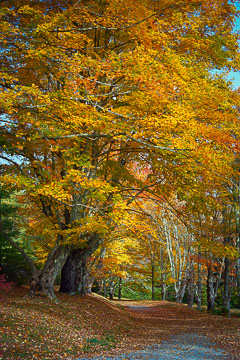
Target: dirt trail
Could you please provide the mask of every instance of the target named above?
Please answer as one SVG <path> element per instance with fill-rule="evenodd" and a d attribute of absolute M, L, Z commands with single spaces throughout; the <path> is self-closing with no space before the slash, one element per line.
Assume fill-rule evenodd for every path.
<path fill-rule="evenodd" d="M 210 360 L 214 359 L 223 360 L 240 360 L 240 319 L 228 319 L 224 317 L 205 314 L 189 308 L 187 306 L 163 301 L 159 302 L 143 301 L 139 302 L 121 301 L 115 301 L 115 303 L 122 306 L 134 318 L 134 326 L 129 335 L 118 349 L 118 353 L 113 352 L 104 359 L 124 360 L 129 359 L 144 359 L 175 360 L 179 359 Z M 120 351 L 122 355 L 118 355 Z"/>

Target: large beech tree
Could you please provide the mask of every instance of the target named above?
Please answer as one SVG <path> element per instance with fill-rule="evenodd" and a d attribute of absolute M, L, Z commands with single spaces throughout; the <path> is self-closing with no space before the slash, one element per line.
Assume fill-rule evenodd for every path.
<path fill-rule="evenodd" d="M 24 190 L 24 194 L 48 219 L 52 234 L 50 250 L 42 270 L 35 275 L 32 282 L 33 288 L 39 287 L 50 297 L 54 297 L 53 286 L 57 273 L 63 269 L 61 289 L 67 292 L 84 292 L 83 280 L 85 260 L 99 245 L 111 226 L 118 221 L 119 214 L 125 207 L 125 199 L 130 203 L 142 192 L 154 189 L 160 196 L 170 194 L 174 188 L 183 195 L 185 187 L 198 191 L 197 180 L 220 183 L 223 178 L 228 182 L 234 170 L 229 165 L 239 148 L 239 123 L 238 112 L 239 96 L 221 76 L 212 74 L 211 70 L 223 70 L 237 69 L 239 57 L 237 35 L 233 33 L 234 20 L 236 9 L 233 3 L 226 0 L 198 1 L 109 0 L 75 1 L 54 1 L 46 0 L 34 3 L 19 1 L 3 1 L 1 11 L 0 51 L 1 69 L 0 89 L 1 121 L 1 156 L 6 171 L 2 181 L 6 184 Z M 148 185 L 136 176 L 137 169 L 149 169 Z"/>

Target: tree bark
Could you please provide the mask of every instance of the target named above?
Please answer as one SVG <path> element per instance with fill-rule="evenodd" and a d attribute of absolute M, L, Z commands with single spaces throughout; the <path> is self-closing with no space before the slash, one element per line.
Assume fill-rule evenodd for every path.
<path fill-rule="evenodd" d="M 238 301 L 238 306 L 240 309 L 240 258 L 239 256 L 236 260 L 235 266 L 236 272 L 237 287 Z M 236 214 L 236 246 L 239 253 L 240 253 L 240 218 L 239 209 L 238 212 L 235 208 Z M 239 194 L 237 200 L 238 198 L 238 204 L 240 201 L 240 194 L 238 193 Z"/>
<path fill-rule="evenodd" d="M 112 300 L 114 299 L 114 288 L 115 290 L 114 282 L 113 280 L 109 280 L 109 299 Z"/>
<path fill-rule="evenodd" d="M 186 288 L 186 278 L 181 279 L 183 280 L 178 280 L 175 284 L 175 292 L 176 302 L 181 303 L 182 303 Z"/>
<path fill-rule="evenodd" d="M 86 257 L 84 251 L 81 249 L 76 249 L 71 252 L 66 261 L 62 269 L 61 282 L 59 291 L 63 293 L 67 293 L 71 295 L 78 294 L 83 295 L 87 293 L 86 278 L 87 280 Z"/>
<path fill-rule="evenodd" d="M 118 300 L 121 300 L 122 294 L 122 278 L 119 278 L 118 285 Z"/>
<path fill-rule="evenodd" d="M 236 274 L 237 285 L 238 301 L 238 306 L 240 309 L 240 257 L 238 257 L 235 264 Z M 239 210 L 235 210 L 236 212 L 236 245 L 237 249 L 239 252 L 240 254 L 240 217 Z M 238 196 L 237 201 L 239 205 L 240 199 L 240 195 L 238 191 Z"/>
<path fill-rule="evenodd" d="M 104 289 L 104 297 L 107 298 L 107 288 L 106 279 L 104 279 L 103 287 Z"/>
<path fill-rule="evenodd" d="M 98 293 L 99 295 L 103 296 L 103 289 L 104 283 L 103 285 L 103 280 L 99 280 L 101 281 L 98 281 L 98 288 L 99 286 Z"/>
<path fill-rule="evenodd" d="M 208 265 L 207 285 L 207 312 L 210 313 L 214 310 L 216 295 L 217 297 L 217 292 L 221 276 L 221 272 L 217 273 L 216 277 L 215 274 L 214 276 L 212 265 Z"/>
<path fill-rule="evenodd" d="M 89 276 L 88 272 L 87 274 L 86 283 L 87 287 L 86 285 L 86 293 L 88 294 L 92 294 L 92 289 L 94 281 L 95 280 L 94 277 Z"/>
<path fill-rule="evenodd" d="M 30 283 L 30 290 L 29 292 L 30 296 L 34 296 L 37 290 L 41 291 L 47 296 L 51 299 L 57 301 L 54 291 L 53 287 L 57 276 L 60 272 L 69 254 L 70 250 L 67 248 L 62 246 L 58 246 L 50 253 L 46 262 L 43 268 L 32 276 Z"/>
<path fill-rule="evenodd" d="M 152 272 L 151 274 L 152 290 L 152 300 L 155 300 L 155 266 L 153 263 L 151 267 Z"/>
<path fill-rule="evenodd" d="M 213 311 L 214 309 L 215 301 L 214 284 L 214 278 L 213 271 L 211 266 L 208 267 L 207 284 L 207 312 L 209 313 Z"/>
<path fill-rule="evenodd" d="M 164 302 L 166 299 L 166 285 L 163 281 L 162 283 L 161 290 L 161 297 Z"/>
<path fill-rule="evenodd" d="M 166 300 L 166 288 L 167 290 L 166 283 L 166 270 L 167 272 L 166 261 L 164 259 L 164 251 L 161 247 L 160 249 L 160 256 L 159 263 L 160 271 L 160 275 L 161 293 L 161 298 L 162 300 Z"/>
<path fill-rule="evenodd" d="M 182 282 L 178 293 L 177 300 L 178 303 L 182 303 L 185 292 L 186 286 L 187 285 L 183 283 Z"/>
<path fill-rule="evenodd" d="M 83 295 L 87 293 L 87 278 L 88 276 L 87 271 L 86 262 L 88 258 L 97 248 L 100 240 L 97 234 L 95 234 L 89 239 L 86 247 L 82 249 L 74 249 L 69 255 L 62 269 L 61 277 L 60 292 L 67 293 L 72 295 L 77 294 Z"/>
<path fill-rule="evenodd" d="M 238 302 L 238 308 L 240 308 L 240 257 L 238 257 L 236 261 L 235 267 L 236 269 L 236 274 L 237 286 Z"/>
<path fill-rule="evenodd" d="M 223 299 L 223 303 L 224 307 L 227 312 L 228 317 L 230 317 L 230 296 L 229 281 L 230 265 L 230 261 L 227 256 L 224 261 L 225 266 L 224 271 L 224 284 Z"/>
<path fill-rule="evenodd" d="M 188 293 L 187 294 L 187 303 L 189 307 L 192 307 L 193 305 L 195 292 L 194 277 L 194 264 L 192 261 L 189 268 L 188 278 L 187 289 Z"/>
<path fill-rule="evenodd" d="M 202 279 L 201 268 L 201 264 L 202 263 L 198 262 L 198 272 L 197 289 L 197 310 L 200 311 L 201 311 L 202 295 Z"/>

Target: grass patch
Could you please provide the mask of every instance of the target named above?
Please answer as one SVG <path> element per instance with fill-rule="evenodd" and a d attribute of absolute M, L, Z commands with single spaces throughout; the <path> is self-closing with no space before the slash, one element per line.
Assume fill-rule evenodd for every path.
<path fill-rule="evenodd" d="M 82 350 L 87 353 L 92 352 L 92 351 L 97 349 L 108 350 L 112 349 L 116 344 L 116 338 L 114 335 L 110 334 L 109 334 L 101 337 L 100 338 L 94 337 L 87 339 L 85 345 L 84 345 Z"/>

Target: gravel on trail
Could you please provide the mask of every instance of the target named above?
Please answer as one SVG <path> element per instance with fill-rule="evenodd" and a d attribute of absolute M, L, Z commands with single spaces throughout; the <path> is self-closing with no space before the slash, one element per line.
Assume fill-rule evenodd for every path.
<path fill-rule="evenodd" d="M 173 322 L 180 321 L 178 324 L 180 332 L 170 336 L 164 340 L 160 339 L 158 344 L 156 333 L 154 337 L 155 341 L 141 349 L 128 352 L 122 352 L 122 354 L 99 356 L 85 357 L 78 358 L 77 360 L 227 360 L 240 359 L 239 357 L 234 357 L 220 348 L 221 346 L 214 342 L 214 337 L 210 341 L 209 337 L 204 334 L 198 333 L 198 331 L 190 326 L 184 328 L 183 322 L 187 315 L 185 312 L 177 313 L 175 307 L 170 307 L 166 313 L 164 307 L 160 308 L 145 306 L 141 306 L 133 303 L 129 305 L 125 305 L 125 309 L 132 311 L 138 316 L 145 318 L 148 320 L 153 321 L 151 316 L 154 316 L 154 322 L 152 325 L 158 327 L 158 321 L 160 318 L 163 322 L 172 319 Z M 144 326 L 141 333 L 144 337 Z M 194 313 L 199 316 L 203 314 Z"/>
<path fill-rule="evenodd" d="M 212 342 L 208 340 L 206 336 L 195 334 L 185 333 L 180 334 L 172 336 L 169 340 L 166 340 L 158 344 L 147 347 L 145 349 L 132 352 L 126 354 L 118 355 L 111 357 L 92 357 L 91 360 L 228 360 L 229 358 L 226 353 L 222 350 L 216 347 Z M 80 358 L 77 360 L 87 360 L 90 358 Z"/>

